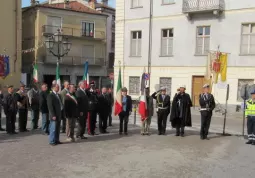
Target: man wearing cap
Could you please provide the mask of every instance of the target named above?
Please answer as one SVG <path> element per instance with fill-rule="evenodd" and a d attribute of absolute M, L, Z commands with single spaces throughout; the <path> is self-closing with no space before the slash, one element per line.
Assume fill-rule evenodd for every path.
<path fill-rule="evenodd" d="M 64 106 L 64 109 L 62 111 L 62 119 L 61 117 L 62 123 L 62 133 L 65 133 L 66 131 L 66 120 L 67 120 L 65 112 L 64 114 L 65 110 L 65 98 L 66 94 L 70 91 L 68 91 L 69 87 L 69 83 L 68 81 L 64 81 L 64 88 L 60 93 L 61 99 Z"/>
<path fill-rule="evenodd" d="M 20 132 L 24 132 L 28 131 L 26 127 L 27 125 L 28 109 L 28 99 L 27 95 L 25 91 L 25 85 L 23 84 L 21 84 L 19 89 L 14 96 L 15 96 L 15 101 L 16 99 L 19 113 L 19 130 Z"/>
<path fill-rule="evenodd" d="M 184 137 L 184 132 L 185 126 L 191 127 L 192 125 L 191 116 L 191 112 L 190 107 L 192 107 L 192 102 L 189 94 L 185 93 L 186 86 L 184 85 L 179 88 L 179 93 L 176 94 L 173 100 L 172 105 L 171 113 L 170 117 L 170 121 L 173 128 L 176 128 L 176 136 L 180 136 Z"/>
<path fill-rule="evenodd" d="M 146 100 L 147 104 L 147 108 L 146 112 L 147 112 L 146 116 L 147 116 L 146 120 L 142 121 L 141 135 L 150 135 L 150 129 L 151 119 L 154 113 L 153 100 L 153 99 L 150 95 L 150 89 L 151 88 L 147 87 L 145 89 Z"/>
<path fill-rule="evenodd" d="M 246 144 L 250 144 L 255 145 L 255 90 L 251 92 L 251 99 L 250 99 L 246 102 L 246 106 L 245 115 L 247 119 L 247 126 L 248 138 L 248 142 L 246 142 Z"/>
<path fill-rule="evenodd" d="M 123 123 L 124 125 L 124 134 L 127 135 L 128 135 L 128 129 L 129 115 L 131 114 L 132 110 L 132 100 L 131 96 L 127 95 L 127 89 L 128 88 L 124 87 L 121 89 L 122 97 L 122 110 L 119 114 L 120 125 L 119 126 L 119 134 L 122 135 L 123 131 Z"/>
<path fill-rule="evenodd" d="M 6 116 L 6 130 L 7 134 L 17 134 L 17 132 L 15 132 L 15 128 L 16 116 L 18 108 L 17 106 L 17 102 L 14 97 L 13 94 L 13 86 L 11 85 L 6 87 L 8 88 L 8 93 L 5 95 L 4 100 L 4 112 Z"/>
<path fill-rule="evenodd" d="M 166 87 L 160 87 L 162 88 L 158 91 L 153 93 L 152 96 L 156 101 L 157 110 L 158 122 L 158 135 L 165 135 L 167 122 L 167 118 L 170 112 L 170 96 L 166 94 Z"/>
<path fill-rule="evenodd" d="M 88 96 L 88 109 L 89 113 L 88 118 L 88 134 L 93 136 L 98 134 L 95 133 L 96 122 L 97 116 L 98 97 L 95 88 L 95 83 L 93 80 L 90 84 L 90 88 L 86 90 L 86 92 Z"/>
<path fill-rule="evenodd" d="M 203 87 L 203 93 L 199 95 L 199 102 L 201 109 L 200 108 L 201 118 L 201 125 L 200 136 L 201 140 L 207 139 L 208 141 L 208 137 L 207 136 L 209 132 L 210 122 L 211 124 L 212 111 L 213 111 L 215 107 L 215 103 L 214 96 L 211 94 L 209 92 L 210 87 L 209 84 L 205 84 Z"/>

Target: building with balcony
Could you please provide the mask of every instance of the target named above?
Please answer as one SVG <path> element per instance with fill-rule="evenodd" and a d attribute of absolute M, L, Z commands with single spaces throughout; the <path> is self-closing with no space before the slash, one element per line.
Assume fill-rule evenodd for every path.
<path fill-rule="evenodd" d="M 150 84 L 151 92 L 157 91 L 160 86 L 166 86 L 172 98 L 179 86 L 185 84 L 187 88 L 186 92 L 191 95 L 194 105 L 198 105 L 198 96 L 201 92 L 202 87 L 205 82 L 204 77 L 206 71 L 207 59 L 207 55 L 210 50 L 216 51 L 220 45 L 220 51 L 228 53 L 228 63 L 227 82 L 230 87 L 229 104 L 238 105 L 242 100 L 240 97 L 240 89 L 243 84 L 248 83 L 254 83 L 255 69 L 255 0 L 249 0 L 236 1 L 232 0 L 128 0 L 118 0 L 116 6 L 116 35 L 115 64 L 114 68 L 115 74 L 115 78 L 118 76 L 119 62 L 122 70 L 122 77 L 123 85 L 127 87 L 131 96 L 136 99 L 140 94 L 140 86 L 141 76 L 144 70 L 150 69 L 151 77 Z M 221 89 L 218 85 L 214 85 L 212 91 L 217 101 L 221 103 L 225 103 L 226 95 L 226 89 Z"/>
<path fill-rule="evenodd" d="M 0 89 L 7 85 L 14 85 L 15 88 L 19 86 L 21 78 L 21 53 L 22 23 L 22 19 L 21 0 L 9 0 L 7 1 L 3 1 L 1 2 L 0 11 L 0 24 L 1 22 L 0 35 L 1 42 L 0 45 L 0 55 L 3 56 L 9 56 L 9 76 L 8 74 L 5 78 L 1 76 L 0 77 Z M 2 73 L 2 64 L 1 67 L 0 73 Z M 3 62 L 2 59 L 0 62 Z"/>
<path fill-rule="evenodd" d="M 60 61 L 60 77 L 62 81 L 67 80 L 76 85 L 82 78 L 84 71 L 84 64 L 87 60 L 89 63 L 89 68 L 90 80 L 95 80 L 97 87 L 101 86 L 103 80 L 107 78 L 106 51 L 106 25 L 108 16 L 76 1 L 73 1 L 68 3 L 57 3 L 51 4 L 47 3 L 41 4 L 36 4 L 23 9 L 23 49 L 35 48 L 35 51 L 23 55 L 23 63 L 22 72 L 27 74 L 27 81 L 31 81 L 32 66 L 35 61 L 38 65 L 39 79 L 40 82 L 45 82 L 50 85 L 51 81 L 55 79 L 57 58 L 50 54 L 48 50 L 43 46 L 41 45 L 47 38 L 55 33 L 60 29 L 62 34 L 72 43 L 71 49 L 67 56 L 62 57 Z"/>

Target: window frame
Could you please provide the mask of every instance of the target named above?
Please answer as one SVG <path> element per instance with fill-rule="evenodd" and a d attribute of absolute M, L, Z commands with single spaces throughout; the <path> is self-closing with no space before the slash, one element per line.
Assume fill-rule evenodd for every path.
<path fill-rule="evenodd" d="M 129 76 L 129 94 L 132 95 L 140 95 L 140 84 L 141 86 L 140 76 Z M 135 92 L 131 91 L 130 82 L 131 84 L 130 80 L 131 78 L 135 78 L 138 79 L 139 83 L 136 85 L 138 85 L 136 91 L 137 89 L 137 93 L 135 90 Z"/>
<path fill-rule="evenodd" d="M 240 47 L 240 55 L 247 56 L 251 56 L 255 55 L 255 51 L 254 53 L 250 53 L 251 43 L 251 36 L 253 36 L 254 34 L 254 39 L 255 37 L 255 32 L 253 33 L 252 34 L 251 29 L 254 24 L 255 27 L 255 22 L 251 22 L 249 23 L 242 23 L 241 26 L 241 32 Z M 242 51 L 243 47 L 242 48 L 243 42 L 243 38 L 244 36 L 248 36 L 248 46 L 247 53 L 243 53 Z M 243 26 L 245 25 L 249 25 L 249 31 L 251 32 L 247 33 L 244 33 L 243 30 Z"/>
<path fill-rule="evenodd" d="M 133 30 L 135 31 L 131 31 L 130 36 L 131 34 L 130 43 L 130 57 L 141 57 L 142 55 L 142 30 Z M 136 42 L 136 46 L 135 50 L 136 48 L 135 53 L 137 54 L 133 55 L 132 51 L 133 53 L 132 48 L 133 40 L 137 41 Z M 138 44 L 139 39 L 141 41 L 140 44 L 140 48 L 141 52 L 140 50 L 140 56 L 138 50 L 139 49 Z M 134 40 L 133 37 L 133 33 L 136 33 L 136 35 L 137 36 Z M 139 38 L 139 31 L 141 34 L 141 38 Z"/>
<path fill-rule="evenodd" d="M 165 3 L 164 0 L 162 0 L 161 3 L 163 5 L 171 5 L 176 3 L 175 0 L 171 0 L 174 2 Z"/>
<path fill-rule="evenodd" d="M 82 31 L 82 36 L 83 36 L 91 38 L 95 38 L 95 22 L 91 21 L 82 21 L 81 23 L 82 29 L 81 27 Z M 92 32 L 93 30 L 93 35 L 92 36 L 90 35 L 86 35 L 86 24 L 89 24 L 89 30 L 92 30 L 90 28 L 90 24 L 93 24 L 93 29 Z M 84 29 L 84 25 L 85 23 L 85 27 Z"/>
<path fill-rule="evenodd" d="M 205 49 L 205 39 L 209 37 L 209 44 L 208 48 L 209 47 L 208 49 L 210 50 L 211 33 L 211 26 L 209 25 L 204 25 L 200 26 L 197 26 L 196 29 L 196 40 L 195 51 L 195 55 L 198 56 L 205 56 L 207 55 L 209 51 L 206 52 Z M 200 55 L 198 52 L 198 38 L 202 38 L 203 39 L 202 42 L 202 52 Z M 210 31 L 210 34 L 209 35 L 205 35 L 205 31 L 206 27 L 209 27 Z M 201 26 L 203 29 L 203 33 L 200 37 L 200 35 L 198 35 L 198 31 Z"/>
<path fill-rule="evenodd" d="M 141 0 L 137 0 L 138 4 L 136 5 L 134 5 L 134 0 L 131 0 L 131 9 L 140 8 L 144 7 L 141 5 Z"/>
<path fill-rule="evenodd" d="M 159 77 L 159 88 L 163 87 L 167 87 L 166 90 L 166 94 L 168 94 L 171 98 L 172 92 L 172 87 L 173 77 Z M 171 80 L 170 87 L 169 89 L 167 86 L 163 86 L 161 83 L 161 79 L 170 79 Z"/>
<path fill-rule="evenodd" d="M 160 57 L 168 57 L 171 56 L 169 57 L 173 56 L 173 50 L 174 46 L 173 48 L 174 43 L 173 45 L 174 40 L 174 28 L 163 28 L 165 29 L 161 29 L 161 37 L 160 52 Z M 162 41 L 164 38 L 169 39 L 173 40 L 172 41 L 172 43 L 171 54 L 167 53 L 169 54 L 163 55 L 162 52 L 162 48 L 163 50 L 162 46 L 162 42 L 164 41 Z M 163 37 L 163 31 L 166 30 L 169 32 L 167 33 L 169 36 L 170 30 L 172 30 L 173 36 L 173 37 L 167 36 L 169 37 Z M 167 51 L 169 47 L 167 45 Z"/>

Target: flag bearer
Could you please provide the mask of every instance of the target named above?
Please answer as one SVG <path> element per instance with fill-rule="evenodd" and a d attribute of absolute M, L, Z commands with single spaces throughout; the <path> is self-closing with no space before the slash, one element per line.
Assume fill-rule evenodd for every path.
<path fill-rule="evenodd" d="M 215 101 L 213 95 L 209 93 L 210 84 L 205 84 L 203 87 L 203 93 L 199 95 L 199 101 L 201 108 L 200 110 L 201 114 L 201 127 L 200 136 L 201 140 L 207 139 L 208 140 L 207 136 L 209 131 L 210 123 L 211 123 L 212 111 L 214 110 L 215 106 Z"/>
<path fill-rule="evenodd" d="M 158 125 L 158 135 L 165 135 L 166 130 L 167 118 L 170 112 L 170 96 L 166 94 L 166 89 L 167 88 L 163 87 L 157 92 L 154 92 L 152 95 L 152 99 L 153 97 L 156 101 L 157 107 Z"/>
<path fill-rule="evenodd" d="M 250 144 L 255 145 L 255 89 L 252 93 L 251 91 L 251 99 L 246 102 L 246 108 L 245 115 L 247 119 L 247 123 L 248 137 L 248 142 L 246 142 L 246 144 Z"/>

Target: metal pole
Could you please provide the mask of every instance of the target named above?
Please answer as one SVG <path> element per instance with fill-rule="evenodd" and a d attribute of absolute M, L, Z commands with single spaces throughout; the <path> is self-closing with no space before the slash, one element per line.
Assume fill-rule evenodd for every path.
<path fill-rule="evenodd" d="M 223 131 L 223 135 L 225 135 L 225 128 L 226 124 L 227 110 L 228 103 L 229 93 L 229 84 L 227 84 L 227 89 L 226 98 L 225 109 L 224 118 Z"/>
<path fill-rule="evenodd" d="M 150 0 L 150 7 L 149 22 L 149 40 L 148 55 L 148 72 L 150 78 L 151 76 L 151 57 L 152 41 L 152 21 L 153 5 L 153 0 Z M 149 78 L 148 85 L 150 88 L 150 80 Z"/>
<path fill-rule="evenodd" d="M 247 92 L 247 85 L 245 85 L 245 90 L 244 103 L 243 108 L 244 106 L 243 113 L 243 121 L 242 130 L 242 134 L 244 137 L 244 133 L 245 121 L 245 110 L 246 106 Z"/>

